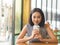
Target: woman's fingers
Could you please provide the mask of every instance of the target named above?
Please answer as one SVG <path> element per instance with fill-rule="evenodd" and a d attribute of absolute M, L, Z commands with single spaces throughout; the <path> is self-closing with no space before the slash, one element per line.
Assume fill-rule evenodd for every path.
<path fill-rule="evenodd" d="M 33 30 L 35 34 L 39 34 L 39 30 Z"/>
<path fill-rule="evenodd" d="M 33 30 L 32 33 L 31 37 L 32 36 L 34 38 L 39 38 L 37 39 L 41 38 L 41 33 L 40 35 L 39 30 Z"/>

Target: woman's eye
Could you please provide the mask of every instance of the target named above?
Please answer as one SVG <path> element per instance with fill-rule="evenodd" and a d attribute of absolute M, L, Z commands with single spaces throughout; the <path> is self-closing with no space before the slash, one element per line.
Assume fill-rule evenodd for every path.
<path fill-rule="evenodd" d="M 40 18 L 40 16 L 37 17 Z"/>
<path fill-rule="evenodd" d="M 37 18 L 35 16 L 32 18 Z"/>

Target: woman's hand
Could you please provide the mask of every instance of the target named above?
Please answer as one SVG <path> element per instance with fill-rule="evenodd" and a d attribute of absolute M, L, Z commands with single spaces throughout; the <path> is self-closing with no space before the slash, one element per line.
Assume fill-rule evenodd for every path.
<path fill-rule="evenodd" d="M 31 37 L 34 38 L 42 39 L 42 37 L 39 31 L 40 30 L 36 30 L 36 29 L 32 31 L 32 33 Z"/>
<path fill-rule="evenodd" d="M 31 36 L 29 36 L 33 39 L 37 33 L 36 30 L 33 30 Z"/>
<path fill-rule="evenodd" d="M 34 38 L 41 39 L 42 39 L 42 37 L 40 33 L 38 32 L 35 36 Z"/>

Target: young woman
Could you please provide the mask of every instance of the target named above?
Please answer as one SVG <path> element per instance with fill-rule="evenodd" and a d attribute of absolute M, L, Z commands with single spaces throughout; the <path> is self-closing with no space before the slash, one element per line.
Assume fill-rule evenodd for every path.
<path fill-rule="evenodd" d="M 19 36 L 18 36 L 17 41 L 15 42 L 20 43 L 20 42 L 26 42 L 26 41 L 29 41 L 29 42 L 58 42 L 56 36 L 54 34 L 48 23 L 45 24 L 45 18 L 44 17 L 43 11 L 40 9 L 39 8 L 35 8 L 31 11 L 31 13 L 30 13 L 29 23 L 24 26 L 20 34 L 19 34 Z M 40 26 L 40 29 L 38 30 L 37 29 L 33 29 L 33 27 L 34 25 L 39 25 Z M 25 35 L 28 37 L 24 38 Z M 27 35 L 26 34 L 27 34 Z"/>

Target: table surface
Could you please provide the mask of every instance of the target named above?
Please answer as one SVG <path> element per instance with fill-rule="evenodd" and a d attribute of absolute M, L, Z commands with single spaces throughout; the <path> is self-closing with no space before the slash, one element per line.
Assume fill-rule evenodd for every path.
<path fill-rule="evenodd" d="M 20 43 L 18 44 L 16 45 L 60 45 L 60 44 L 56 43 Z"/>

